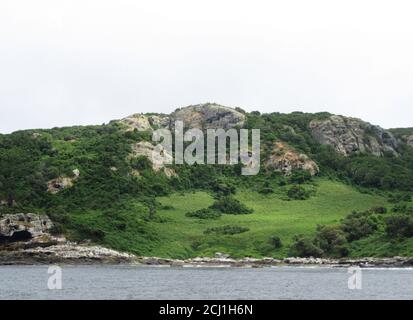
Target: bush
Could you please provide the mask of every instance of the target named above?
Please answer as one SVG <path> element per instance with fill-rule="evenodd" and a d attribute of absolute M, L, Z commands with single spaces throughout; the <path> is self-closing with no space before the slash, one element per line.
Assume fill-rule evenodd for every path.
<path fill-rule="evenodd" d="M 274 189 L 270 187 L 264 187 L 260 189 L 259 188 L 258 192 L 265 195 L 274 193 Z"/>
<path fill-rule="evenodd" d="M 412 201 L 412 197 L 410 194 L 404 193 L 396 193 L 390 195 L 388 201 L 395 204 L 402 202 L 410 202 Z"/>
<path fill-rule="evenodd" d="M 235 194 L 236 190 L 235 186 L 230 184 L 224 183 L 215 183 L 212 188 L 215 193 L 220 197 L 224 196 L 228 196 L 232 194 Z"/>
<path fill-rule="evenodd" d="M 161 209 L 164 210 L 174 210 L 175 209 L 174 206 L 170 205 L 165 205 L 161 206 Z"/>
<path fill-rule="evenodd" d="M 316 245 L 314 243 L 312 239 L 308 237 L 301 235 L 297 236 L 295 236 L 293 240 L 294 241 L 290 248 L 290 256 L 303 257 L 321 257 L 323 254 L 323 250 L 321 249 Z"/>
<path fill-rule="evenodd" d="M 400 213 L 413 214 L 413 207 L 410 207 L 405 204 L 400 204 L 398 205 L 397 205 L 392 208 L 392 212 Z"/>
<path fill-rule="evenodd" d="M 347 245 L 346 235 L 340 226 L 317 226 L 317 234 L 315 238 L 315 242 L 317 245 L 326 255 L 331 256 L 340 257 L 347 256 L 349 252 Z"/>
<path fill-rule="evenodd" d="M 271 238 L 270 236 L 270 242 L 275 249 L 278 249 L 282 247 L 282 242 L 280 238 L 281 237 L 276 236 L 272 236 Z"/>
<path fill-rule="evenodd" d="M 152 164 L 148 157 L 144 156 L 140 156 L 131 160 L 131 167 L 134 169 L 139 171 L 144 170 L 150 169 L 152 168 Z"/>
<path fill-rule="evenodd" d="M 377 220 L 372 213 L 372 211 L 366 211 L 364 212 L 354 212 L 346 217 L 342 221 L 342 229 L 346 232 L 347 236 L 347 240 L 351 242 L 373 234 L 378 228 L 378 224 Z"/>
<path fill-rule="evenodd" d="M 312 180 L 312 176 L 308 171 L 300 169 L 301 170 L 295 170 L 290 177 L 290 183 L 295 184 L 303 184 Z"/>
<path fill-rule="evenodd" d="M 189 217 L 197 218 L 202 219 L 216 219 L 220 217 L 221 215 L 221 213 L 215 210 L 214 210 L 207 208 L 209 209 L 203 209 L 192 212 L 190 212 L 186 213 L 186 216 Z"/>
<path fill-rule="evenodd" d="M 379 214 L 386 214 L 388 211 L 386 207 L 374 207 L 370 210 L 374 213 Z"/>
<path fill-rule="evenodd" d="M 211 234 L 211 233 L 227 235 L 231 235 L 243 233 L 249 231 L 249 228 L 237 226 L 226 225 L 226 226 L 210 228 L 209 228 L 203 232 L 206 234 Z"/>
<path fill-rule="evenodd" d="M 223 213 L 228 214 L 249 214 L 253 212 L 253 210 L 246 207 L 246 206 L 236 199 L 232 197 L 223 197 L 215 202 L 210 208 L 211 209 L 217 210 Z"/>
<path fill-rule="evenodd" d="M 393 215 L 386 218 L 385 223 L 385 228 L 386 234 L 390 237 L 398 237 L 396 238 L 405 237 L 413 237 L 413 215 L 399 213 Z"/>
<path fill-rule="evenodd" d="M 287 195 L 289 199 L 296 200 L 305 200 L 309 198 L 311 194 L 310 192 L 306 190 L 302 187 L 298 185 L 294 185 L 288 190 Z"/>

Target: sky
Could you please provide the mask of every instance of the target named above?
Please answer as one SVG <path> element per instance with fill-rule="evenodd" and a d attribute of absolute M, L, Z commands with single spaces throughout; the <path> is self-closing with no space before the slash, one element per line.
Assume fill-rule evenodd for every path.
<path fill-rule="evenodd" d="M 179 107 L 206 102 L 214 102 L 228 106 L 238 106 L 248 111 L 258 110 L 262 112 L 323 111 L 361 118 L 384 127 L 413 127 L 413 1 L 348 0 L 344 1 L 328 0 L 249 1 L 237 0 L 153 0 L 147 1 L 129 0 L 0 0 L 0 134 L 22 129 L 105 123 L 137 112 L 154 112 L 169 113 Z"/>

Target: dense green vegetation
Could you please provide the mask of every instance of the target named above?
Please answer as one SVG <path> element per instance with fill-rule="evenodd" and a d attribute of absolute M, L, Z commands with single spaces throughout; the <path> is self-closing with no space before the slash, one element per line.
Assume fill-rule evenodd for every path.
<path fill-rule="evenodd" d="M 71 239 L 79 241 L 86 239 L 118 249 L 145 255 L 180 258 L 224 252 L 236 257 L 247 256 L 266 256 L 283 257 L 287 255 L 337 256 L 386 255 L 413 255 L 411 196 L 413 188 L 413 148 L 401 143 L 399 157 L 387 153 L 383 158 L 365 154 L 344 157 L 337 154 L 332 148 L 321 145 L 314 140 L 308 128 L 310 120 L 327 118 L 328 113 L 261 114 L 254 112 L 247 114 L 246 128 L 261 128 L 262 155 L 268 154 L 276 140 L 281 140 L 315 160 L 320 167 L 319 177 L 313 177 L 303 170 L 296 170 L 289 178 L 263 167 L 257 176 L 240 176 L 241 166 L 184 165 L 171 167 L 178 175 L 169 177 L 163 173 L 154 171 L 147 157 L 129 158 L 131 144 L 152 138 L 149 132 L 125 131 L 116 121 L 106 125 L 22 131 L 0 136 L 0 213 L 30 212 L 47 213 L 55 223 L 55 233 L 63 232 Z M 77 168 L 80 173 L 73 186 L 54 194 L 47 192 L 48 182 L 59 177 L 75 178 L 73 172 Z M 402 136 L 411 131 L 395 129 L 394 134 Z"/>

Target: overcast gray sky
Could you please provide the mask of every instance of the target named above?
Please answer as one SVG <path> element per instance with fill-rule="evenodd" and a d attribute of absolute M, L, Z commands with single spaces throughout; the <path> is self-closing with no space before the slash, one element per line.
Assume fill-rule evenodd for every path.
<path fill-rule="evenodd" d="M 20 129 L 83 124 L 98 124 L 139 112 L 170 112 L 179 107 L 208 101 L 262 112 L 323 111 L 359 117 L 384 127 L 413 126 L 413 2 L 392 0 L 301 1 L 183 0 L 112 1 L 98 0 L 0 0 L 0 132 L 5 133 Z"/>

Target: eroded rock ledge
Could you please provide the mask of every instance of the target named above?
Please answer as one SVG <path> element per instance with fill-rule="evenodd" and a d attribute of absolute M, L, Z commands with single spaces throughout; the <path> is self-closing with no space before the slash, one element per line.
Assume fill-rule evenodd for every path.
<path fill-rule="evenodd" d="M 413 257 L 372 258 L 342 259 L 314 258 L 299 258 L 293 257 L 281 259 L 267 258 L 258 259 L 250 258 L 237 259 L 227 258 L 196 258 L 184 260 L 165 259 L 152 257 L 141 257 L 136 260 L 140 263 L 145 265 L 160 266 L 201 267 L 254 267 L 252 268 L 279 266 L 285 266 L 289 265 L 294 266 L 315 266 L 338 267 L 347 267 L 351 266 L 368 267 L 413 267 Z"/>
<path fill-rule="evenodd" d="M 15 250 L 0 250 L 0 265 L 21 265 L 50 264 L 60 263 L 67 264 L 111 264 L 132 263 L 137 261 L 137 258 L 133 255 L 116 251 L 99 246 L 82 245 L 67 242 L 67 243 L 58 244 L 45 247 L 38 246 L 40 247 Z"/>

